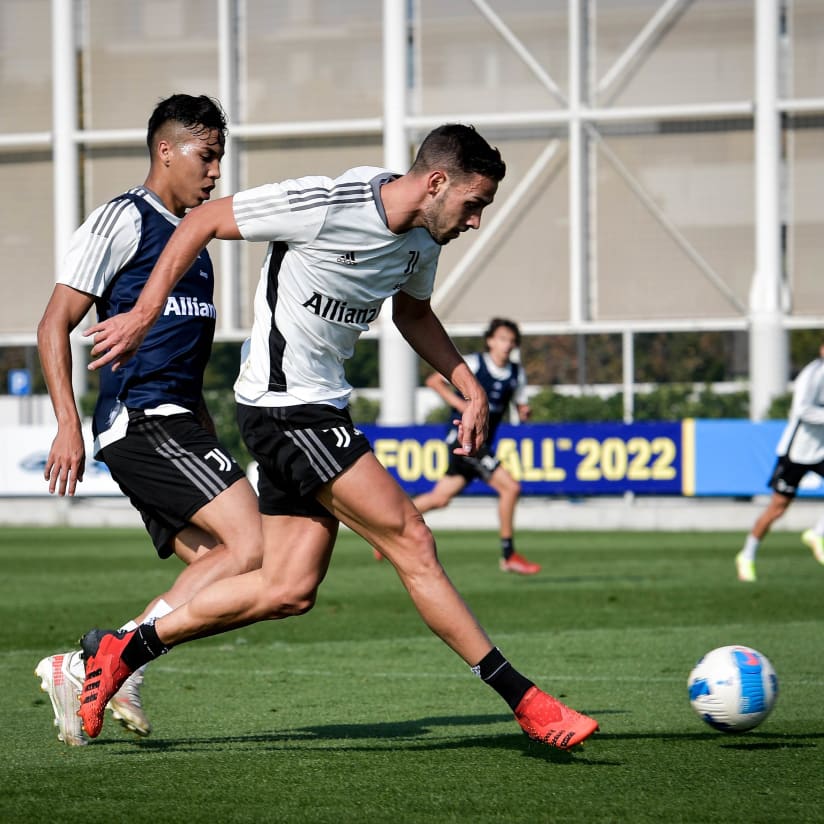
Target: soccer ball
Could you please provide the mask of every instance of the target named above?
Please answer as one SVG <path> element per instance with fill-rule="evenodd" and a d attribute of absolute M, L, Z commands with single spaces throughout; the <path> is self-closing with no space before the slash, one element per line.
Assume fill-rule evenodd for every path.
<path fill-rule="evenodd" d="M 714 649 L 701 658 L 690 673 L 688 680 L 688 690 L 691 706 L 704 721 L 717 730 L 729 733 L 739 733 L 752 729 L 762 722 L 772 710 L 778 691 L 777 676 L 771 663 L 763 654 L 751 648 L 739 644 Z"/>

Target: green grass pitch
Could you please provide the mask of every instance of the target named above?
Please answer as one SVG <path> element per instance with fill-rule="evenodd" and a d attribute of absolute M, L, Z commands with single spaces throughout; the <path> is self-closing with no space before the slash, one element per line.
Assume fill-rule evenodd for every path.
<path fill-rule="evenodd" d="M 41 656 L 71 647 L 90 626 L 115 626 L 130 617 L 172 580 L 177 562 L 156 560 L 143 532 L 127 530 L 5 528 L 0 541 L 0 671 L 2 679 L 0 785 L 0 822 L 211 822 L 361 823 L 452 822 L 816 822 L 824 819 L 824 655 L 824 572 L 793 533 L 773 533 L 762 546 L 756 585 L 739 584 L 732 560 L 744 536 L 731 533 L 520 533 L 518 549 L 545 567 L 540 575 L 526 579 L 497 571 L 497 536 L 488 532 L 441 532 L 438 549 L 448 572 L 495 642 L 520 670 L 567 703 L 598 718 L 602 728 L 583 748 L 561 753 L 527 740 L 498 696 L 471 675 L 467 667 L 423 626 L 389 564 L 374 562 L 369 548 L 349 532 L 342 534 L 316 608 L 306 616 L 257 626 L 182 646 L 150 666 L 143 694 L 156 730 L 145 740 L 128 735 L 109 716 L 99 739 L 86 748 L 68 748 L 56 741 L 50 706 L 32 671 Z M 773 714 L 757 729 L 736 737 L 712 731 L 693 713 L 686 698 L 686 675 L 703 652 L 730 643 L 748 644 L 768 655 L 777 670 L 781 690 Z"/>

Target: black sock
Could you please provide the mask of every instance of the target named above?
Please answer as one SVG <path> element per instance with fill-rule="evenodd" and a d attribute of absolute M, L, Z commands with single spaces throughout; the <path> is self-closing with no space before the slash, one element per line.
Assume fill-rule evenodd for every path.
<path fill-rule="evenodd" d="M 502 555 L 504 559 L 509 559 L 514 552 L 514 543 L 512 538 L 501 538 L 501 545 Z"/>
<path fill-rule="evenodd" d="M 168 647 L 161 642 L 158 636 L 153 622 L 139 625 L 134 634 L 121 653 L 121 658 L 128 667 L 134 671 L 145 664 L 168 652 Z"/>
<path fill-rule="evenodd" d="M 516 708 L 525 694 L 534 684 L 513 668 L 496 646 L 471 670 L 493 688 L 505 700 L 512 710 Z"/>

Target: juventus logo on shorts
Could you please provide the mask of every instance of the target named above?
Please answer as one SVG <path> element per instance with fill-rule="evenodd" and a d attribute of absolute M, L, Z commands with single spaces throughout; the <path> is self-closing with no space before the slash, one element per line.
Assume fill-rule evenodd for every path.
<path fill-rule="evenodd" d="M 343 427 L 334 427 L 334 428 L 322 430 L 326 432 L 331 432 L 335 435 L 336 441 L 335 446 L 339 448 L 343 447 L 344 448 L 349 446 L 351 442 L 351 437 L 347 429 Z"/>
<path fill-rule="evenodd" d="M 232 468 L 232 461 L 222 452 L 216 449 L 213 449 L 204 455 L 204 460 L 212 459 L 217 463 L 219 471 L 226 472 Z"/>

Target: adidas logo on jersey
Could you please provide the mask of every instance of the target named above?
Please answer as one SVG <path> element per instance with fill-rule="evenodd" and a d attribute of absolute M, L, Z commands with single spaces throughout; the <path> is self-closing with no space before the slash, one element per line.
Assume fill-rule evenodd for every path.
<path fill-rule="evenodd" d="M 357 262 L 355 258 L 355 253 L 351 251 L 344 253 L 336 258 L 336 263 L 354 266 Z"/>
<path fill-rule="evenodd" d="M 213 304 L 205 302 L 199 301 L 189 296 L 168 296 L 163 313 L 165 317 L 169 315 L 216 318 L 216 310 Z"/>

